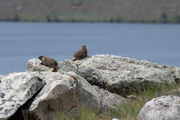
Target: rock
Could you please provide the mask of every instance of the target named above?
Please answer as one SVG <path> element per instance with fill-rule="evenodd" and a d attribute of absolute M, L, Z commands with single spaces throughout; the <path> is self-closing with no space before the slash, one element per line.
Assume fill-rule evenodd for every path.
<path fill-rule="evenodd" d="M 29 110 L 26 112 L 28 119 L 51 120 L 56 113 L 60 114 L 64 112 L 71 111 L 76 108 L 86 105 L 90 107 L 97 108 L 100 112 L 105 109 L 116 109 L 119 105 L 130 101 L 125 98 L 120 96 L 120 95 L 124 96 L 128 98 L 135 99 L 134 93 L 146 88 L 154 86 L 158 86 L 164 84 L 178 83 L 180 76 L 180 69 L 176 67 L 158 65 L 158 64 L 142 60 L 136 60 L 131 58 L 127 58 L 111 55 L 95 55 L 97 56 L 88 57 L 84 59 L 75 61 L 69 60 L 65 60 L 57 63 L 60 69 L 58 72 L 51 72 L 51 68 L 46 67 L 40 64 L 41 61 L 38 59 L 32 59 L 28 61 L 26 69 L 28 73 L 38 77 L 46 82 L 46 84 L 41 90 L 30 106 Z"/>
<path fill-rule="evenodd" d="M 180 68 L 176 67 L 174 67 L 175 69 L 175 75 L 176 77 L 175 82 L 178 84 L 180 84 Z"/>
<path fill-rule="evenodd" d="M 111 120 L 120 120 L 118 118 L 114 118 Z"/>
<path fill-rule="evenodd" d="M 0 75 L 0 79 L 7 76 L 8 75 Z"/>
<path fill-rule="evenodd" d="M 138 97 L 135 95 L 129 95 L 126 97 L 130 100 L 134 100 Z"/>
<path fill-rule="evenodd" d="M 175 69 L 175 75 L 178 77 L 176 78 L 180 78 L 180 68 L 176 67 L 172 67 Z"/>
<path fill-rule="evenodd" d="M 158 86 L 162 84 L 179 83 L 180 83 L 180 68 L 169 66 L 165 66 L 143 60 L 138 60 L 131 58 L 126 58 L 118 56 L 110 55 L 95 55 L 97 56 L 88 57 L 84 59 L 75 61 L 75 62 L 71 60 L 65 60 L 57 63 L 60 69 L 59 72 L 64 73 L 71 71 L 75 72 L 86 79 L 91 85 L 95 85 L 112 92 L 120 95 L 125 96 L 133 94 L 141 90 L 145 89 L 149 87 Z M 38 59 L 32 59 L 28 61 L 28 63 L 26 69 L 27 72 L 34 71 L 51 71 L 51 68 L 46 67 L 42 65 L 40 65 L 40 60 Z"/>
<path fill-rule="evenodd" d="M 62 73 L 66 72 L 73 71 L 77 73 L 78 71 L 78 67 L 77 69 L 78 65 L 76 64 L 71 60 L 64 60 L 59 62 L 58 63 L 59 71 Z"/>
<path fill-rule="evenodd" d="M 138 118 L 137 116 L 138 120 L 180 120 L 180 97 L 175 96 L 171 95 L 167 96 L 163 96 L 153 99 L 145 104 L 139 113 Z"/>
<path fill-rule="evenodd" d="M 32 58 L 34 59 L 30 59 L 27 63 L 26 68 L 26 72 L 38 72 L 45 71 L 43 72 L 48 71 L 50 71 L 48 72 L 52 71 L 52 68 L 47 67 L 43 65 L 41 65 L 41 61 L 37 58 Z M 71 71 L 77 72 L 78 68 L 77 70 L 77 65 L 75 64 L 74 63 L 72 60 L 66 60 L 58 62 L 58 66 L 60 69 L 59 68 L 58 72 L 65 73 Z"/>
<path fill-rule="evenodd" d="M 34 100 L 30 106 L 28 115 L 30 119 L 37 120 L 52 120 L 55 113 L 60 113 L 69 111 L 74 108 L 78 106 L 78 101 L 79 99 L 76 92 L 76 85 L 74 79 L 69 75 L 65 75 L 58 72 L 33 72 L 33 74 L 38 76 L 46 82 L 46 84 Z"/>
<path fill-rule="evenodd" d="M 77 108 L 81 106 L 87 105 L 90 107 L 96 108 L 100 110 L 101 109 L 114 109 L 119 105 L 127 101 L 128 100 L 120 96 L 108 92 L 97 87 L 92 86 L 82 77 L 78 75 L 73 72 L 69 72 L 65 74 L 63 74 L 59 72 L 33 72 L 34 76 L 38 76 L 45 81 L 46 81 L 46 84 L 41 91 L 34 100 L 31 105 L 27 116 L 32 119 L 34 120 L 38 119 L 43 120 L 52 120 L 54 115 L 58 113 L 59 114 L 64 113 L 62 112 L 67 112 L 75 108 Z"/>
<path fill-rule="evenodd" d="M 0 115 L 0 120 L 2 119 L 5 120 L 9 118 L 23 105 L 35 94 L 42 88 L 45 83 L 39 78 L 28 73 L 13 73 L 6 76 L 0 78 Z"/>
<path fill-rule="evenodd" d="M 93 85 L 96 85 L 104 89 L 106 89 L 114 93 L 116 93 L 120 95 L 126 96 L 142 89 L 148 88 L 150 86 L 157 86 L 164 83 L 175 83 L 180 77 L 180 70 L 174 67 L 164 66 L 154 63 L 149 62 L 144 60 L 138 60 L 131 58 L 126 58 L 118 56 L 110 55 L 98 55 L 90 57 L 80 60 L 78 60 L 74 62 L 68 62 L 68 64 L 69 65 L 64 66 L 64 62 L 66 63 L 67 61 L 59 63 L 59 67 L 60 65 L 61 67 L 62 72 L 64 70 L 68 71 L 68 70 L 72 70 L 78 74 L 86 79 L 90 83 Z M 72 69 L 71 65 L 72 66 L 77 66 Z"/>
<path fill-rule="evenodd" d="M 103 109 L 111 109 L 116 110 L 118 106 L 127 102 L 129 102 L 129 100 L 124 98 L 124 97 L 118 95 L 110 92 L 101 88 L 97 86 L 93 86 L 98 94 L 99 94 L 100 98 L 100 101 L 101 109 L 105 110 Z"/>
<path fill-rule="evenodd" d="M 98 108 L 99 110 L 110 109 L 115 109 L 120 105 L 129 101 L 125 98 L 118 95 L 112 93 L 101 88 L 97 86 L 93 86 L 82 77 L 80 76 L 76 77 L 78 78 L 78 92 L 80 96 L 80 102 L 81 106 L 86 105 L 87 105 L 94 108 Z"/>
<path fill-rule="evenodd" d="M 7 75 L 0 75 L 0 83 L 3 81 L 1 79 Z"/>

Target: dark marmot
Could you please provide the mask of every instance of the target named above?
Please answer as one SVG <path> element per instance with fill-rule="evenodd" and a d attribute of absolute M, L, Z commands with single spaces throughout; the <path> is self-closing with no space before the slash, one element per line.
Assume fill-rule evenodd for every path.
<path fill-rule="evenodd" d="M 87 57 L 87 51 L 86 46 L 82 46 L 82 48 L 78 51 L 74 53 L 73 57 L 73 61 L 82 59 L 86 57 Z"/>
<path fill-rule="evenodd" d="M 51 68 L 53 68 L 52 72 L 57 72 L 57 71 L 59 68 L 57 62 L 57 61 L 52 58 L 49 58 L 45 56 L 39 56 L 38 58 L 40 59 L 42 63 L 41 64 Z"/>

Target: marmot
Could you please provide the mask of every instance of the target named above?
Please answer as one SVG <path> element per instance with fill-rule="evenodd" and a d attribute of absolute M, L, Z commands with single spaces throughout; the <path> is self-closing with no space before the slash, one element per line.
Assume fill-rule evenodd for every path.
<path fill-rule="evenodd" d="M 82 59 L 86 57 L 87 57 L 87 51 L 86 46 L 82 46 L 82 48 L 78 51 L 74 53 L 73 57 L 73 61 Z"/>
<path fill-rule="evenodd" d="M 51 68 L 53 68 L 52 72 L 57 72 L 57 69 L 59 69 L 57 62 L 57 61 L 52 58 L 49 58 L 45 56 L 39 56 L 38 58 L 40 59 L 42 63 L 41 64 Z"/>

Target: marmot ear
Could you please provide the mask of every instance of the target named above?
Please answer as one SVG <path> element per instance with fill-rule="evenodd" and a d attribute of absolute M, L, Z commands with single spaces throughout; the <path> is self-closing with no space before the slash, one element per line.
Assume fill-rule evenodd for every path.
<path fill-rule="evenodd" d="M 43 56 L 41 56 L 37 57 L 41 60 L 42 60 Z"/>

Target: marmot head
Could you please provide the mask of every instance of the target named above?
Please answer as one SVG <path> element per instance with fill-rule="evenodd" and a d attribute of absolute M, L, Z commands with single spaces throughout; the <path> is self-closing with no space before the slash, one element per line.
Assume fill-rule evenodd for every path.
<path fill-rule="evenodd" d="M 43 56 L 41 56 L 37 57 L 41 60 L 42 60 Z"/>
<path fill-rule="evenodd" d="M 84 49 L 86 49 L 86 46 L 84 45 L 81 47 Z"/>

